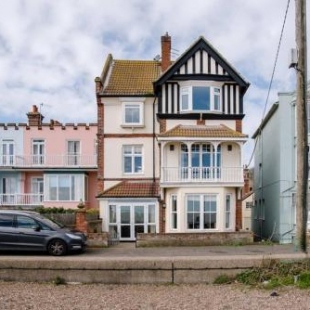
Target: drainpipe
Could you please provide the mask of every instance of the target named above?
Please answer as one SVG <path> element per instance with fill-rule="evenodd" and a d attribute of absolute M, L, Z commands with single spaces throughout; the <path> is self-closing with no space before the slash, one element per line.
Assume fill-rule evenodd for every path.
<path fill-rule="evenodd" d="M 156 98 L 155 96 L 153 103 L 153 183 L 155 183 L 155 171 L 156 167 L 155 162 L 155 106 Z"/>

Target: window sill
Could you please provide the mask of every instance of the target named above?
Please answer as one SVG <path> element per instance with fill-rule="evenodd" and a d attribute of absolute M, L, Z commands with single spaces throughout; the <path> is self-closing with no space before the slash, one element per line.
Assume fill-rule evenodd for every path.
<path fill-rule="evenodd" d="M 122 124 L 121 127 L 124 128 L 143 128 L 146 126 L 143 124 Z"/>

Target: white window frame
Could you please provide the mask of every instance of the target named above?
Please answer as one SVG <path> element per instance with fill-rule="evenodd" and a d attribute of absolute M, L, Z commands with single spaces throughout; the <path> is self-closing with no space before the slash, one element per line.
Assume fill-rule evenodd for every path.
<path fill-rule="evenodd" d="M 85 176 L 84 174 L 49 174 L 44 176 L 44 189 L 45 195 L 44 200 L 47 201 L 51 201 L 55 202 L 59 201 L 70 202 L 77 202 L 81 200 L 85 201 L 85 186 L 84 182 L 86 181 Z M 70 187 L 69 188 L 69 199 L 60 199 L 60 178 L 63 177 L 69 178 Z M 57 184 L 56 187 L 55 200 L 52 196 L 51 191 L 50 193 L 51 187 L 51 177 L 52 179 L 53 177 Z M 73 177 L 74 181 L 72 182 Z"/>
<path fill-rule="evenodd" d="M 139 175 L 143 174 L 144 168 L 144 160 L 143 145 L 123 145 L 122 151 L 122 155 L 123 165 L 122 164 L 123 169 L 123 173 L 126 175 L 131 175 L 136 174 L 134 175 Z M 130 172 L 126 172 L 125 169 L 125 157 L 131 157 L 131 170 Z M 137 157 L 141 157 L 141 166 L 139 171 L 135 171 L 135 158 Z M 125 149 L 127 148 L 131 148 L 131 153 L 126 153 L 125 155 Z M 141 150 L 141 152 L 140 153 L 136 153 L 136 148 L 140 148 Z"/>
<path fill-rule="evenodd" d="M 4 166 L 12 165 L 15 164 L 15 143 L 13 139 L 3 139 L 1 142 L 1 157 L 0 164 Z"/>
<path fill-rule="evenodd" d="M 226 194 L 225 197 L 225 221 L 224 226 L 225 224 L 225 229 L 229 230 L 230 229 L 232 228 L 232 194 Z M 227 220 L 228 218 L 228 222 Z"/>
<path fill-rule="evenodd" d="M 122 121 L 122 126 L 125 127 L 143 127 L 144 125 L 144 103 L 142 102 L 123 102 L 122 105 L 122 116 L 123 114 Z M 138 108 L 139 112 L 139 118 L 138 122 L 130 122 L 126 121 L 126 112 L 127 112 L 129 107 L 131 107 Z"/>
<path fill-rule="evenodd" d="M 170 222 L 171 230 L 177 230 L 178 228 L 178 205 L 177 196 L 178 195 L 175 194 L 171 195 L 171 220 Z"/>
<path fill-rule="evenodd" d="M 67 153 L 67 164 L 73 166 L 80 165 L 81 163 L 81 141 L 79 140 L 68 140 L 66 141 Z"/>
<path fill-rule="evenodd" d="M 201 84 L 195 84 L 191 85 L 181 86 L 180 91 L 180 112 L 201 112 L 206 113 L 208 112 L 213 113 L 220 113 L 222 110 L 222 93 L 221 88 L 220 86 Z M 193 107 L 193 88 L 196 87 L 200 87 L 209 88 L 210 90 L 210 107 L 207 111 L 207 109 L 203 110 L 194 110 Z M 188 101 L 185 107 L 183 104 L 183 97 L 185 97 L 185 95 Z M 216 105 L 215 98 L 218 98 L 219 103 L 217 108 L 214 106 Z"/>
<path fill-rule="evenodd" d="M 192 194 L 186 194 L 186 199 L 185 197 L 186 205 L 186 227 L 187 231 L 214 231 L 218 230 L 219 224 L 218 216 L 220 204 L 219 206 L 219 194 L 215 193 L 202 194 L 194 193 Z M 210 201 L 214 199 L 215 197 L 216 207 L 216 211 L 214 212 L 204 212 L 204 201 L 205 197 L 211 197 Z M 204 214 L 206 213 L 211 214 L 215 213 L 215 227 L 213 228 L 204 228 Z M 199 211 L 194 212 L 196 211 L 189 212 L 188 207 L 188 198 L 191 196 L 197 198 L 196 201 L 199 201 Z M 188 227 L 188 214 L 191 214 L 189 213 L 195 214 L 199 216 L 199 227 L 195 227 L 191 228 Z"/>
<path fill-rule="evenodd" d="M 45 140 L 43 139 L 37 138 L 32 140 L 32 163 L 35 165 L 43 165 L 45 161 Z"/>

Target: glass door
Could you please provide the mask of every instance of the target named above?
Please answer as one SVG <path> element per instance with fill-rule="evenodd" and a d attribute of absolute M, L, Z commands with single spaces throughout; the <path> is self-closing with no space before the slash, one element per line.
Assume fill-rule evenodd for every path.
<path fill-rule="evenodd" d="M 32 195 L 31 203 L 33 203 L 37 204 L 43 202 L 43 197 L 44 185 L 43 178 L 32 178 L 31 188 L 33 196 Z"/>
<path fill-rule="evenodd" d="M 120 239 L 123 240 L 130 240 L 132 239 L 131 226 L 131 208 L 132 207 L 124 205 L 126 206 L 120 206 Z"/>
<path fill-rule="evenodd" d="M 33 156 L 33 164 L 38 165 L 44 164 L 44 140 L 33 140 L 32 150 Z"/>
<path fill-rule="evenodd" d="M 3 140 L 2 145 L 2 165 L 5 166 L 10 166 L 14 164 L 14 144 L 13 140 Z"/>

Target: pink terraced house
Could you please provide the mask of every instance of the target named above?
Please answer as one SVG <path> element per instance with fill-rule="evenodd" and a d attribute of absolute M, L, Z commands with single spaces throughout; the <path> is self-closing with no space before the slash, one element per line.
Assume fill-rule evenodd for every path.
<path fill-rule="evenodd" d="M 95 198 L 96 192 L 97 167 L 96 142 L 97 124 L 75 124 L 71 123 L 63 124 L 52 120 L 48 123 L 43 122 L 43 117 L 36 106 L 33 106 L 32 111 L 28 113 L 28 124 L 0 124 L 0 206 L 6 206 L 37 207 L 35 206 L 74 208 L 82 201 L 88 207 L 97 207 L 97 202 Z"/>

